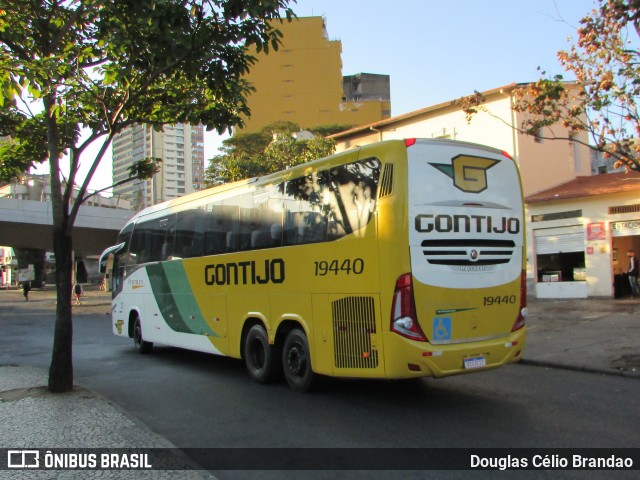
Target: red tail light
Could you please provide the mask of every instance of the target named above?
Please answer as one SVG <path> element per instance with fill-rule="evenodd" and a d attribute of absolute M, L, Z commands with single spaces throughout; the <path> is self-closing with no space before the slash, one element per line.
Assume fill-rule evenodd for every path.
<path fill-rule="evenodd" d="M 407 338 L 420 341 L 428 341 L 417 321 L 417 319 L 412 284 L 412 278 L 410 272 L 399 277 L 397 280 L 394 293 L 391 316 L 391 331 L 395 332 Z"/>
<path fill-rule="evenodd" d="M 523 270 L 521 274 L 520 302 L 520 307 L 517 318 L 513 325 L 512 332 L 516 331 L 524 327 L 526 319 L 527 313 L 527 286 L 526 271 Z"/>
<path fill-rule="evenodd" d="M 414 145 L 416 143 L 417 139 L 415 138 L 407 138 L 409 139 L 405 139 L 405 145 L 406 147 L 410 147 Z"/>

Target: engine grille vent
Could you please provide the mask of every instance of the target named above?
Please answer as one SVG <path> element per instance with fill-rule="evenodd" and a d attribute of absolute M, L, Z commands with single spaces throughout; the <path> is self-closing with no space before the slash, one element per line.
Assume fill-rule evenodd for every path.
<path fill-rule="evenodd" d="M 376 368 L 378 364 L 378 351 L 372 348 L 371 335 L 376 333 L 375 310 L 373 297 L 346 297 L 332 302 L 332 311 L 334 340 L 335 364 L 336 368 Z"/>
<path fill-rule="evenodd" d="M 380 188 L 378 197 L 381 198 L 391 195 L 393 191 L 393 164 L 385 163 L 383 171 L 382 178 L 380 182 Z"/>

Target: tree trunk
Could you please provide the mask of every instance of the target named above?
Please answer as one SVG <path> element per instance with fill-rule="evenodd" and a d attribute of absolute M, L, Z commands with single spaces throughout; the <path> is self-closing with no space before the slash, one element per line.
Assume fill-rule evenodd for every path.
<path fill-rule="evenodd" d="M 56 275 L 57 297 L 56 317 L 52 357 L 49 373 L 49 382 L 48 387 L 51 392 L 58 393 L 71 391 L 73 387 L 72 340 L 73 335 L 72 322 L 72 308 L 71 304 L 72 292 L 73 252 L 71 235 L 66 233 L 64 229 L 54 229 L 54 250 L 56 261 Z"/>

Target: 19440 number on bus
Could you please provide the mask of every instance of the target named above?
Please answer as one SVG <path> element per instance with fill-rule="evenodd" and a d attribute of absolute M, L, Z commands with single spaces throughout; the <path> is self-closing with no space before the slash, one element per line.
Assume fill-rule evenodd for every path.
<path fill-rule="evenodd" d="M 483 305 L 488 306 L 504 304 L 515 304 L 517 299 L 515 295 L 511 295 L 509 296 L 497 296 L 493 297 L 489 296 L 483 298 Z"/>
<path fill-rule="evenodd" d="M 363 273 L 364 269 L 364 260 L 361 258 L 355 258 L 353 259 L 348 259 L 340 260 L 336 259 L 329 261 L 318 261 L 314 262 L 315 268 L 315 276 L 326 276 L 331 274 L 335 275 L 342 274 L 346 274 L 348 275 L 353 274 L 358 275 Z"/>

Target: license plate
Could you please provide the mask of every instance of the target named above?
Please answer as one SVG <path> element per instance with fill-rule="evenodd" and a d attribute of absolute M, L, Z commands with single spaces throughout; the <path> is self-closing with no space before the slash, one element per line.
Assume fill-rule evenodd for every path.
<path fill-rule="evenodd" d="M 465 369 L 469 369 L 485 367 L 486 365 L 486 361 L 485 357 L 481 356 L 477 356 L 479 357 L 464 358 L 464 367 Z"/>

